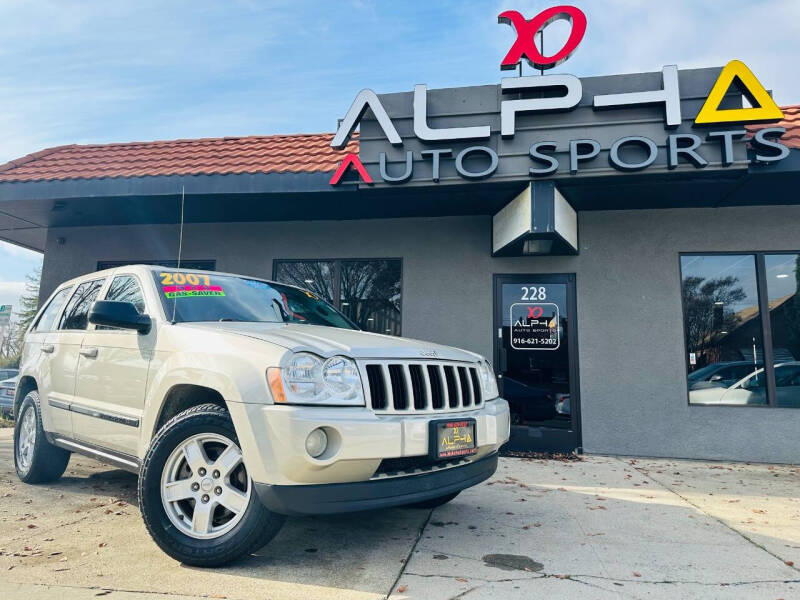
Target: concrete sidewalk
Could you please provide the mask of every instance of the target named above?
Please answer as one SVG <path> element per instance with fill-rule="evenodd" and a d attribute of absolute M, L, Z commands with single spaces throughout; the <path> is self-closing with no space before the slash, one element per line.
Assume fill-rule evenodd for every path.
<path fill-rule="evenodd" d="M 121 600 L 155 600 L 159 598 L 226 598 L 232 600 L 300 598 L 304 600 L 329 599 L 415 598 L 421 600 L 503 598 L 703 598 L 800 598 L 800 471 L 797 467 L 591 457 L 577 463 L 504 458 L 496 476 L 435 511 L 397 509 L 336 517 L 291 519 L 276 539 L 252 557 L 233 566 L 212 570 L 185 567 L 163 555 L 148 537 L 136 508 L 135 477 L 75 456 L 64 478 L 56 484 L 33 487 L 19 483 L 13 471 L 10 430 L 0 430 L 0 600 L 117 598 Z"/>

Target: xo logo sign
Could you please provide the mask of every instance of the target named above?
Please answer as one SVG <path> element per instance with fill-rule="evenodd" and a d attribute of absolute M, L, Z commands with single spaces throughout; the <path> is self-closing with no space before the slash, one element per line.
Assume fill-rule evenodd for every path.
<path fill-rule="evenodd" d="M 507 70 L 514 69 L 520 62 L 523 56 L 532 67 L 542 70 L 552 68 L 567 60 L 574 52 L 582 40 L 588 23 L 585 14 L 578 8 L 566 5 L 548 8 L 529 20 L 525 19 L 519 12 L 510 10 L 502 13 L 498 16 L 498 22 L 510 25 L 516 30 L 517 38 L 507 54 L 501 63 L 501 70 Z M 571 22 L 572 28 L 568 39 L 561 49 L 551 56 L 544 56 L 535 45 L 535 35 L 541 31 L 549 24 L 558 20 L 566 20 Z"/>

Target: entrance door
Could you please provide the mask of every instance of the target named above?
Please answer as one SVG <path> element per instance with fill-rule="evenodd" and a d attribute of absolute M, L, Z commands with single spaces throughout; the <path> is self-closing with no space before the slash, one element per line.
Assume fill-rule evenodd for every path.
<path fill-rule="evenodd" d="M 495 275 L 494 321 L 495 325 L 494 363 L 498 374 L 501 395 L 510 403 L 512 422 L 509 449 L 518 451 L 567 452 L 580 448 L 580 433 L 577 358 L 575 275 Z"/>

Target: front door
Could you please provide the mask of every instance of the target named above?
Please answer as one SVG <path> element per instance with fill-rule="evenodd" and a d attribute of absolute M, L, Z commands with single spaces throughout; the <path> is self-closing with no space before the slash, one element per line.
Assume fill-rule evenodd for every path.
<path fill-rule="evenodd" d="M 510 404 L 512 421 L 511 434 L 508 449 L 516 451 L 569 452 L 581 448 L 578 393 L 575 279 L 574 274 L 560 275 L 496 275 L 494 308 L 495 338 L 495 365 L 502 395 Z"/>
<path fill-rule="evenodd" d="M 81 347 L 76 387 L 72 409 L 74 437 L 79 440 L 133 456 L 137 455 L 140 432 L 139 428 L 144 408 L 148 369 L 154 351 L 156 332 L 155 327 L 147 334 L 140 334 L 136 331 L 103 326 L 89 325 Z M 105 300 L 132 302 L 140 313 L 146 312 L 141 283 L 135 275 L 121 274 L 114 277 L 105 295 Z"/>

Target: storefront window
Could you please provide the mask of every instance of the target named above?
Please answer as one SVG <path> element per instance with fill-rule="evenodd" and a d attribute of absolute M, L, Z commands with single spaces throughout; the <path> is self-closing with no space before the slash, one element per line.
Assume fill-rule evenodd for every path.
<path fill-rule="evenodd" d="M 800 297 L 797 290 L 800 285 L 800 254 L 773 254 L 765 256 L 765 268 L 770 318 L 770 325 L 772 348 L 772 360 L 775 367 L 775 397 L 777 406 L 800 408 Z"/>
<path fill-rule="evenodd" d="M 329 303 L 336 306 L 334 288 L 335 265 L 334 261 L 276 261 L 274 276 L 276 281 L 293 285 L 312 291 Z"/>
<path fill-rule="evenodd" d="M 285 260 L 275 261 L 274 276 L 277 281 L 296 285 L 313 291 L 335 306 L 361 328 L 367 331 L 393 335 L 401 335 L 401 307 L 402 269 L 400 259 L 377 259 L 349 260 L 311 260 L 293 261 Z"/>
<path fill-rule="evenodd" d="M 762 318 L 759 306 L 756 256 L 752 254 L 736 255 L 685 255 L 681 257 L 682 293 L 688 372 L 689 402 L 694 404 L 766 405 L 768 401 L 764 363 Z"/>

